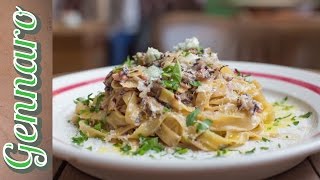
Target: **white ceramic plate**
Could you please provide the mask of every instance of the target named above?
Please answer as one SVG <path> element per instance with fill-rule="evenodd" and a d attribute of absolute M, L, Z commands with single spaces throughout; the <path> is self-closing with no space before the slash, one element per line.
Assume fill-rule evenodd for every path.
<path fill-rule="evenodd" d="M 224 61 L 224 63 L 243 72 L 248 72 L 263 85 L 264 92 L 270 101 L 288 96 L 290 103 L 298 107 L 297 113 L 311 111 L 313 116 L 298 125 L 288 129 L 286 133 L 291 134 L 296 138 L 282 139 L 272 139 L 272 143 L 269 142 L 270 149 L 266 151 L 258 150 L 254 153 L 249 155 L 231 155 L 224 157 L 214 157 L 213 154 L 199 153 L 194 154 L 181 158 L 173 158 L 169 156 L 153 159 L 145 156 L 131 158 L 120 154 L 113 150 L 112 146 L 97 140 L 90 140 L 81 147 L 75 146 L 71 141 L 71 137 L 75 135 L 77 131 L 68 121 L 73 113 L 75 106 L 73 100 L 78 97 L 105 90 L 102 82 L 107 73 L 113 68 L 109 67 L 80 72 L 59 77 L 53 80 L 53 145 L 54 155 L 66 160 L 81 170 L 94 176 L 105 179 L 144 179 L 147 177 L 154 180 L 159 179 L 211 179 L 215 178 L 222 179 L 259 179 L 272 176 L 282 172 L 296 165 L 310 155 L 320 151 L 320 76 L 314 73 L 287 67 L 255 63 L 228 61 Z M 259 146 L 264 146 L 267 144 L 258 144 L 262 142 L 250 142 L 241 148 L 246 149 Z M 88 151 L 85 147 L 93 145 L 93 151 Z M 281 143 L 281 149 L 275 145 Z"/>

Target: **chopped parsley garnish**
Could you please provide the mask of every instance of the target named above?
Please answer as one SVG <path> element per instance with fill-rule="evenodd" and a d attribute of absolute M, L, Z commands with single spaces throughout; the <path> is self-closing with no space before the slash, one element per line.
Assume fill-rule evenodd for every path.
<path fill-rule="evenodd" d="M 89 105 L 90 101 L 94 100 L 93 99 L 92 97 L 91 99 L 91 95 L 94 93 L 92 93 L 88 95 L 87 98 L 88 99 L 81 97 L 80 97 L 75 100 L 74 101 L 75 105 L 76 104 L 80 102 L 87 106 Z"/>
<path fill-rule="evenodd" d="M 78 145 L 80 145 L 86 141 L 88 140 L 88 136 L 81 131 L 80 132 L 80 136 L 72 137 L 72 142 Z"/>
<path fill-rule="evenodd" d="M 119 151 L 125 154 L 129 154 L 132 148 L 129 144 L 125 144 L 122 142 L 118 142 L 114 144 L 113 145 L 113 146 L 119 148 Z"/>
<path fill-rule="evenodd" d="M 235 69 L 234 72 L 237 76 L 242 77 L 246 82 L 251 83 L 252 83 L 252 79 L 250 79 L 251 75 L 252 74 L 246 74 L 242 73 L 237 69 Z"/>
<path fill-rule="evenodd" d="M 116 147 L 120 148 L 122 145 L 122 143 L 118 142 L 112 145 L 115 147 Z"/>
<path fill-rule="evenodd" d="M 299 124 L 299 120 L 298 122 L 297 118 L 309 118 L 312 114 L 312 112 L 308 112 L 304 114 L 297 117 L 298 116 L 293 116 L 291 119 L 291 120 L 293 124 L 293 125 L 297 126 Z"/>
<path fill-rule="evenodd" d="M 203 54 L 204 52 L 204 48 L 199 46 L 197 49 L 198 53 L 199 54 Z"/>
<path fill-rule="evenodd" d="M 90 146 L 86 148 L 87 150 L 92 151 L 92 146 Z"/>
<path fill-rule="evenodd" d="M 236 70 L 235 68 L 234 73 L 238 75 L 236 76 L 241 76 L 241 72 L 237 69 Z"/>
<path fill-rule="evenodd" d="M 199 81 L 191 81 L 190 84 L 191 85 L 195 87 L 201 86 L 201 82 Z"/>
<path fill-rule="evenodd" d="M 268 150 L 270 148 L 266 147 L 260 147 L 261 150 Z"/>
<path fill-rule="evenodd" d="M 287 95 L 285 98 L 284 98 L 280 101 L 274 102 L 273 105 L 278 106 L 280 106 L 284 104 L 288 99 Z"/>
<path fill-rule="evenodd" d="M 252 76 L 249 74 L 245 74 L 241 73 L 238 69 L 236 69 L 235 68 L 234 73 L 237 74 L 237 76 L 246 77 Z"/>
<path fill-rule="evenodd" d="M 172 110 L 170 108 L 166 107 L 164 107 L 163 110 L 163 112 L 170 112 Z"/>
<path fill-rule="evenodd" d="M 189 55 L 191 53 L 189 51 L 185 50 L 186 51 L 182 51 L 182 55 L 185 57 Z"/>
<path fill-rule="evenodd" d="M 273 126 L 278 126 L 279 125 L 279 121 L 275 121 L 273 124 Z"/>
<path fill-rule="evenodd" d="M 194 111 L 189 114 L 186 118 L 186 124 L 187 126 L 191 126 L 195 124 L 196 122 L 196 118 L 200 112 L 200 109 L 196 108 Z"/>
<path fill-rule="evenodd" d="M 304 114 L 299 116 L 299 118 L 309 118 L 312 114 L 312 112 L 308 112 Z"/>
<path fill-rule="evenodd" d="M 182 155 L 182 154 L 186 154 L 188 151 L 188 149 L 186 148 L 177 147 L 175 150 L 175 153 Z"/>
<path fill-rule="evenodd" d="M 88 110 L 87 109 L 83 109 L 79 111 L 79 115 L 86 113 L 88 113 Z"/>
<path fill-rule="evenodd" d="M 254 148 L 248 151 L 245 151 L 245 154 L 251 154 L 255 152 L 256 148 Z"/>
<path fill-rule="evenodd" d="M 117 73 L 123 70 L 123 67 L 124 66 L 120 65 L 116 67 L 112 70 L 113 73 Z"/>
<path fill-rule="evenodd" d="M 94 124 L 94 129 L 99 130 L 97 131 L 101 131 L 102 127 L 102 123 L 100 122 L 98 123 L 95 125 Z"/>
<path fill-rule="evenodd" d="M 164 149 L 163 145 L 158 142 L 158 137 L 146 137 L 140 136 L 139 139 L 139 147 L 135 153 L 133 154 L 138 155 L 143 155 L 147 152 L 151 150 L 155 150 L 153 151 L 158 152 L 165 150 Z"/>
<path fill-rule="evenodd" d="M 129 56 L 127 56 L 127 58 L 125 62 L 124 61 L 124 65 L 126 65 L 128 67 L 132 67 L 132 66 L 134 62 L 134 60 L 131 60 Z"/>
<path fill-rule="evenodd" d="M 288 111 L 294 108 L 294 107 L 293 105 L 289 105 L 286 103 L 288 99 L 287 95 L 286 97 L 285 97 L 279 101 L 277 101 L 273 103 L 273 106 L 278 106 L 283 110 Z"/>
<path fill-rule="evenodd" d="M 216 156 L 219 157 L 226 155 L 228 152 L 228 150 L 226 149 L 221 149 L 217 151 Z"/>
<path fill-rule="evenodd" d="M 91 112 L 95 111 L 93 112 L 98 112 L 100 110 L 101 106 L 101 104 L 105 95 L 104 93 L 100 93 L 97 98 L 96 101 L 95 105 L 90 110 Z"/>
<path fill-rule="evenodd" d="M 285 107 L 284 105 L 282 109 L 287 111 L 295 107 L 292 105 L 285 105 Z"/>
<path fill-rule="evenodd" d="M 164 80 L 163 83 L 163 84 L 165 87 L 166 88 L 170 90 L 176 90 L 180 87 L 180 83 L 177 83 L 177 81 Z"/>
<path fill-rule="evenodd" d="M 197 132 L 201 132 L 206 130 L 209 129 L 212 124 L 212 120 L 208 119 L 206 119 L 203 121 L 198 123 L 197 126 L 196 132 L 197 130 Z"/>
<path fill-rule="evenodd" d="M 76 124 L 78 127 L 80 120 L 81 122 L 81 118 L 79 117 L 77 117 L 75 122 L 73 123 Z"/>
<path fill-rule="evenodd" d="M 291 113 L 285 116 L 276 118 L 275 121 L 281 120 L 289 117 L 293 114 Z"/>
<path fill-rule="evenodd" d="M 262 141 L 266 142 L 270 142 L 272 141 L 264 137 L 262 137 Z"/>
<path fill-rule="evenodd" d="M 81 120 L 87 125 L 89 125 L 89 120 Z"/>
<path fill-rule="evenodd" d="M 128 154 L 132 148 L 131 147 L 129 144 L 125 144 L 124 146 L 120 147 L 120 151 L 124 153 L 124 154 Z"/>
<path fill-rule="evenodd" d="M 163 82 L 164 87 L 170 90 L 175 91 L 180 87 L 180 83 L 182 78 L 181 67 L 179 61 L 176 61 L 178 62 L 174 65 L 168 66 L 164 68 L 163 69 L 162 78 L 164 79 Z"/>

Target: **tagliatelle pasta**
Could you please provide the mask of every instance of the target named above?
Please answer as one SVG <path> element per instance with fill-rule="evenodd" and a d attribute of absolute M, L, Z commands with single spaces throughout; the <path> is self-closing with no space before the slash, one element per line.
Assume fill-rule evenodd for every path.
<path fill-rule="evenodd" d="M 105 92 L 100 93 L 93 98 L 80 98 L 76 100 L 77 105 L 73 119 L 73 123 L 78 126 L 80 130 L 89 137 L 101 138 L 107 141 L 116 143 L 120 142 L 128 144 L 133 147 L 138 145 L 140 137 L 157 137 L 165 145 L 169 147 L 187 147 L 207 151 L 215 151 L 226 147 L 242 145 L 251 139 L 258 140 L 268 135 L 265 131 L 265 126 L 274 122 L 273 106 L 267 102 L 262 92 L 261 85 L 255 80 L 250 80 L 238 71 L 234 71 L 219 61 L 216 53 L 212 52 L 210 48 L 201 49 L 197 38 L 191 38 L 175 47 L 174 51 L 162 53 L 150 47 L 146 53 L 137 53 L 132 59 L 128 58 L 126 63 L 113 69 L 105 78 Z"/>

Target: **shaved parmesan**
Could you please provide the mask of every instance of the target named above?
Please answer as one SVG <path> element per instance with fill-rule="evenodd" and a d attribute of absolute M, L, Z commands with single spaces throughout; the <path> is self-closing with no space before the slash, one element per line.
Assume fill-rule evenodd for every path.
<path fill-rule="evenodd" d="M 195 49 L 198 48 L 199 48 L 199 42 L 197 38 L 195 37 L 191 37 L 193 38 L 186 39 L 185 42 L 178 43 L 175 47 L 174 45 L 174 49 L 179 50 L 179 49 L 184 50 L 195 48 Z"/>
<path fill-rule="evenodd" d="M 145 70 L 144 69 L 144 73 L 148 76 L 148 79 L 152 80 L 150 81 L 157 79 L 159 79 L 161 77 L 162 71 L 159 67 L 153 65 L 149 67 Z"/>

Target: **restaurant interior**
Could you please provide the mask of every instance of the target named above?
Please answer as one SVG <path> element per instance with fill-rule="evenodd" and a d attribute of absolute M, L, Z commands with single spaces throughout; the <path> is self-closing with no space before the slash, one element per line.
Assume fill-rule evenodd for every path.
<path fill-rule="evenodd" d="M 220 60 L 248 61 L 255 62 L 275 64 L 314 70 L 320 69 L 320 0 L 160 0 L 53 0 L 53 69 L 54 75 L 58 75 L 95 68 L 120 64 L 129 56 L 133 55 L 139 51 L 145 51 L 149 46 L 164 51 L 170 50 L 176 44 L 190 37 L 197 37 L 203 47 L 211 47 L 218 55 Z"/>

